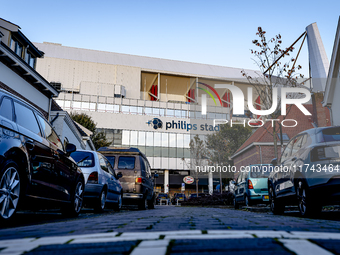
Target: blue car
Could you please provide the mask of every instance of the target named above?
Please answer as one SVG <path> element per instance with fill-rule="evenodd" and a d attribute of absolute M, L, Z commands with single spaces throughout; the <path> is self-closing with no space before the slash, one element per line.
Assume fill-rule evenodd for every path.
<path fill-rule="evenodd" d="M 243 205 L 250 206 L 256 204 L 268 204 L 269 202 L 268 186 L 267 185 L 270 172 L 270 168 L 271 164 L 255 164 L 245 167 L 243 167 L 237 179 L 234 183 L 235 186 L 234 191 L 234 205 L 235 209 L 238 209 L 240 204 L 245 204 Z"/>

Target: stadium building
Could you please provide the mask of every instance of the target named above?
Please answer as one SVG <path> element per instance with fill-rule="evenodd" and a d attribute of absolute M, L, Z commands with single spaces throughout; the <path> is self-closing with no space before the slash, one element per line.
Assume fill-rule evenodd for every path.
<path fill-rule="evenodd" d="M 241 73 L 242 69 L 186 62 L 116 53 L 68 47 L 53 43 L 34 43 L 44 54 L 44 58 L 37 60 L 36 67 L 38 72 L 60 92 L 56 101 L 65 111 L 72 112 L 85 113 L 91 116 L 100 130 L 104 131 L 108 140 L 112 141 L 112 146 L 126 146 L 137 147 L 146 154 L 153 170 L 158 172 L 160 176 L 157 180 L 157 187 L 159 191 L 172 193 L 180 191 L 184 176 L 190 175 L 190 141 L 194 134 L 205 135 L 218 130 L 218 126 L 213 127 L 213 119 L 230 120 L 232 111 L 232 94 L 220 84 L 234 85 L 240 88 L 247 99 L 247 89 L 249 85 Z M 199 183 L 200 191 L 207 190 L 208 180 L 203 178 Z M 186 185 L 186 193 L 195 189 L 195 184 Z M 260 102 L 254 97 L 254 106 L 259 107 Z M 233 116 L 234 120 L 247 118 L 243 116 Z M 244 70 L 250 75 L 256 75 L 252 70 Z"/>

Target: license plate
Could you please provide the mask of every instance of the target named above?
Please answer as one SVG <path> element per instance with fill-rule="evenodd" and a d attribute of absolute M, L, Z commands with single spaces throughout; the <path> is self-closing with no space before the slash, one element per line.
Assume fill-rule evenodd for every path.
<path fill-rule="evenodd" d="M 165 197 L 160 198 L 163 199 L 165 199 Z"/>
<path fill-rule="evenodd" d="M 264 195 L 263 197 L 263 201 L 269 201 L 269 195 Z"/>
<path fill-rule="evenodd" d="M 179 198 L 179 200 L 183 200 L 183 198 Z"/>

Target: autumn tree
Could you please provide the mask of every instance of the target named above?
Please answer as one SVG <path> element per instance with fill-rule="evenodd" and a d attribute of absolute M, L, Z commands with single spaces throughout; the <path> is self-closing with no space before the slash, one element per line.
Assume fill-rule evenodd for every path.
<path fill-rule="evenodd" d="M 273 90 L 285 87 L 303 87 L 303 82 L 300 82 L 304 76 L 298 73 L 302 67 L 295 64 L 300 51 L 295 58 L 290 56 L 294 50 L 294 44 L 306 34 L 304 32 L 292 45 L 284 49 L 282 47 L 282 39 L 280 34 L 277 35 L 269 39 L 266 36 L 266 32 L 259 26 L 256 34 L 258 38 L 252 41 L 255 48 L 251 50 L 252 58 L 261 72 L 256 72 L 256 77 L 248 75 L 245 71 L 241 71 L 242 75 L 246 78 L 254 90 L 252 95 L 255 96 L 255 108 L 259 110 L 267 110 L 271 109 L 275 98 L 273 96 Z M 277 119 L 281 114 L 281 98 L 277 96 L 277 104 L 274 112 L 266 116 L 256 116 L 255 118 L 264 120 L 269 119 Z M 272 132 L 267 131 L 273 135 L 274 145 L 274 151 L 276 158 L 278 157 L 277 142 L 277 135 L 279 128 L 279 124 L 276 122 L 272 122 L 274 123 Z M 301 97 L 298 93 L 287 94 L 287 97 L 292 98 Z M 287 114 L 289 113 L 291 105 L 287 109 Z M 280 90 L 278 94 L 280 96 Z"/>
<path fill-rule="evenodd" d="M 91 139 L 96 149 L 100 149 L 98 148 L 108 146 L 112 143 L 108 141 L 107 140 L 104 132 L 98 132 L 96 128 L 96 124 L 89 115 L 88 115 L 84 113 L 78 114 L 80 113 L 71 113 L 70 116 L 73 120 L 86 128 L 92 132 Z"/>

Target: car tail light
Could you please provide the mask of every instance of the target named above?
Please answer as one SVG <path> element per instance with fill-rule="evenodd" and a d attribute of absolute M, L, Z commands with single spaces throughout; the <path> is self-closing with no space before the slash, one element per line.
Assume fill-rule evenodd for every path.
<path fill-rule="evenodd" d="M 252 180 L 248 180 L 248 189 L 254 189 L 253 186 L 252 182 L 250 181 Z"/>
<path fill-rule="evenodd" d="M 142 182 L 142 178 L 138 177 L 137 179 L 136 177 L 136 182 L 137 184 L 141 184 Z"/>
<path fill-rule="evenodd" d="M 89 183 L 98 183 L 98 172 L 93 172 L 89 175 L 88 182 Z"/>

